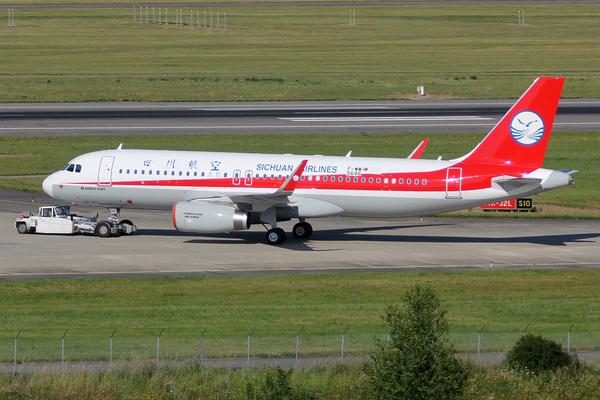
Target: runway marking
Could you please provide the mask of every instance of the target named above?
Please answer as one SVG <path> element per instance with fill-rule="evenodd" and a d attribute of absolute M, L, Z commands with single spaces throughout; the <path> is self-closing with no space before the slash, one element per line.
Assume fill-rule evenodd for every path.
<path fill-rule="evenodd" d="M 368 122 L 391 121 L 469 121 L 490 120 L 494 118 L 474 116 L 423 116 L 421 117 L 291 117 L 279 118 L 277 119 L 298 122 Z"/>
<path fill-rule="evenodd" d="M 218 107 L 210 108 L 212 107 L 200 108 L 191 108 L 188 110 L 197 111 L 250 111 L 291 110 L 321 110 L 319 111 L 328 110 L 370 110 L 391 109 L 391 107 L 385 106 L 369 106 L 365 107 L 361 106 L 337 106 L 333 107 L 313 106 L 288 106 L 280 105 L 282 106 L 260 107 L 233 107 L 229 108 L 225 107 Z"/>
<path fill-rule="evenodd" d="M 23 131 L 91 131 L 89 130 L 102 131 L 163 130 L 191 130 L 195 131 L 208 130 L 256 129 L 308 129 L 355 128 L 380 128 L 384 127 L 393 128 L 425 128 L 448 127 L 489 127 L 495 125 L 495 121 L 481 123 L 477 122 L 485 118 L 478 118 L 480 119 L 465 120 L 466 123 L 443 123 L 442 119 L 439 123 L 427 123 L 419 124 L 415 123 L 395 124 L 388 124 L 384 123 L 376 124 L 340 124 L 318 125 L 307 124 L 303 125 L 249 125 L 193 126 L 113 126 L 101 127 L 101 126 L 89 127 L 0 127 L 0 132 Z M 600 125 L 600 121 L 592 122 L 568 123 L 555 122 L 554 126 L 595 126 Z M 323 119 L 314 122 L 325 122 Z M 387 122 L 384 119 L 379 122 Z M 297 122 L 295 118 L 293 122 Z"/>
<path fill-rule="evenodd" d="M 415 127 L 466 126 L 493 126 L 494 122 L 488 123 L 469 123 L 468 125 L 462 124 L 450 124 L 446 123 L 434 124 L 381 124 L 359 125 L 354 124 L 338 125 L 262 125 L 214 126 L 140 126 L 118 127 L 111 126 L 107 127 L 26 127 L 4 128 L 0 127 L 0 131 L 21 131 L 25 130 L 38 131 L 58 131 L 56 130 L 71 131 L 104 130 L 195 130 L 218 129 L 270 129 L 275 128 L 279 129 L 298 128 L 333 128 L 388 127 Z"/>

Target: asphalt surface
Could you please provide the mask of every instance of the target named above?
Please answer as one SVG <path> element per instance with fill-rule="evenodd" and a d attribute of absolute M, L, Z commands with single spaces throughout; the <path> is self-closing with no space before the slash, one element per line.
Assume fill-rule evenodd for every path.
<path fill-rule="evenodd" d="M 63 104 L 0 104 L 0 136 L 67 136 L 90 135 L 148 135 L 246 133 L 374 133 L 419 132 L 423 133 L 488 132 L 511 107 L 516 100 L 432 100 L 425 99 L 402 101 L 338 101 L 214 103 L 85 103 Z M 554 127 L 554 131 L 600 130 L 600 99 L 570 99 L 560 101 Z"/>
<path fill-rule="evenodd" d="M 250 275 L 347 273 L 360 272 L 482 270 L 499 269 L 600 268 L 600 222 L 587 220 L 512 220 L 441 218 L 404 218 L 382 219 L 352 218 L 327 218 L 310 220 L 315 230 L 310 240 L 302 241 L 289 234 L 285 243 L 277 247 L 265 244 L 265 228 L 254 225 L 249 231 L 203 235 L 176 231 L 172 225 L 170 211 L 123 211 L 121 217 L 130 219 L 139 227 L 136 235 L 113 238 L 101 238 L 92 236 L 36 235 L 19 235 L 15 228 L 15 219 L 20 213 L 36 212 L 38 205 L 56 203 L 48 196 L 0 189 L 0 280 L 135 277 Z M 105 209 L 88 208 L 80 210 L 80 214 L 107 216 Z M 286 231 L 290 231 L 294 221 L 280 224 Z"/>

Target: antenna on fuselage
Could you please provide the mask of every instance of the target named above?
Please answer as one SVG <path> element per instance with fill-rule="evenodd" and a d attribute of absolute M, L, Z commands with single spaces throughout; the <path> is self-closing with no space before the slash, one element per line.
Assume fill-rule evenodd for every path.
<path fill-rule="evenodd" d="M 121 150 L 122 149 L 123 143 L 121 143 L 117 148 L 117 150 Z"/>

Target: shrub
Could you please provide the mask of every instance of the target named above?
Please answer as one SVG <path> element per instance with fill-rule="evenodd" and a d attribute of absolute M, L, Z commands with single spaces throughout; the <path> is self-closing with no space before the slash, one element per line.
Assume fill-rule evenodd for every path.
<path fill-rule="evenodd" d="M 531 334 L 527 334 L 521 338 L 507 354 L 507 358 L 506 362 L 509 368 L 516 370 L 527 370 L 536 373 L 549 370 L 554 370 L 565 367 L 578 365 L 576 358 L 572 357 L 563 350 L 561 345 L 549 339 L 544 338 L 540 335 L 536 336 Z"/>
<path fill-rule="evenodd" d="M 280 400 L 293 399 L 294 391 L 290 381 L 293 370 L 290 367 L 289 371 L 278 366 L 272 368 L 268 367 L 264 369 L 264 378 L 257 385 L 250 381 L 246 381 L 246 395 L 248 399 Z"/>
<path fill-rule="evenodd" d="M 364 370 L 370 390 L 370 396 L 375 399 L 452 399 L 461 397 L 468 382 L 470 364 L 455 357 L 455 350 L 448 337 L 449 324 L 446 318 L 447 311 L 440 308 L 440 301 L 429 286 L 416 285 L 402 296 L 405 308 L 399 309 L 390 305 L 383 318 L 385 323 L 390 326 L 390 339 L 389 344 L 376 339 L 375 350 L 371 355 L 372 363 L 364 365 Z"/>

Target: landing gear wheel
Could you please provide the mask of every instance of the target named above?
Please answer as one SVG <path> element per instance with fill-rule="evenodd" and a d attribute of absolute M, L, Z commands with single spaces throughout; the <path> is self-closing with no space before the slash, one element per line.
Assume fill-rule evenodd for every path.
<path fill-rule="evenodd" d="M 27 233 L 27 228 L 25 223 L 21 223 L 17 224 L 17 229 L 19 234 L 23 234 Z"/>
<path fill-rule="evenodd" d="M 98 224 L 96 228 L 96 232 L 99 237 L 110 237 L 111 235 L 111 227 L 109 223 L 104 221 L 99 223 Z"/>
<path fill-rule="evenodd" d="M 134 226 L 133 222 L 127 219 L 126 219 L 119 222 L 123 225 L 128 225 L 132 227 Z M 130 235 L 134 232 L 132 230 L 128 233 L 127 231 L 121 232 L 125 235 Z"/>
<path fill-rule="evenodd" d="M 266 237 L 268 244 L 276 245 L 280 244 L 284 242 L 286 238 L 286 235 L 284 230 L 280 228 L 274 228 L 276 229 L 271 229 L 267 232 Z"/>
<path fill-rule="evenodd" d="M 306 222 L 300 222 L 295 225 L 292 230 L 293 234 L 296 238 L 305 239 L 311 236 L 313 232 L 312 226 L 308 223 Z"/>

